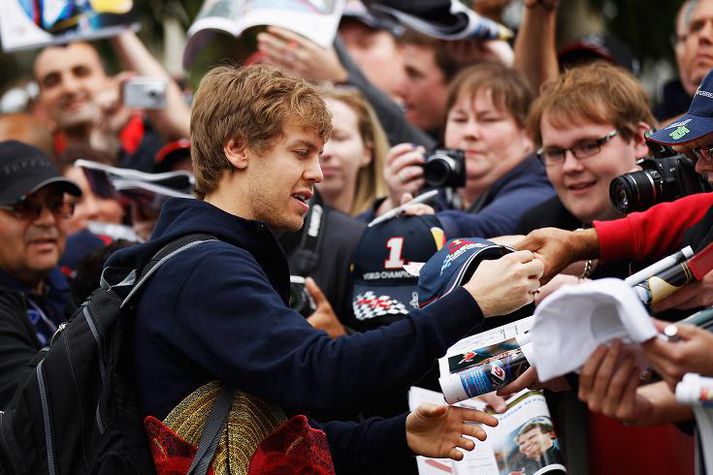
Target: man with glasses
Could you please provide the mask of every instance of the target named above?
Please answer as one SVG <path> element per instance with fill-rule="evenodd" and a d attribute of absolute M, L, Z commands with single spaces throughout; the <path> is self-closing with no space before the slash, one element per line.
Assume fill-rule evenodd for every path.
<path fill-rule="evenodd" d="M 612 206 L 609 197 L 609 185 L 613 178 L 633 170 L 636 160 L 648 154 L 644 134 L 654 122 L 645 91 L 635 77 L 623 69 L 604 63 L 597 63 L 568 70 L 558 78 L 545 84 L 542 93 L 533 104 L 528 119 L 528 131 L 539 148 L 538 156 L 545 166 L 546 173 L 557 194 L 525 215 L 520 224 L 519 232 L 523 234 L 544 226 L 572 229 L 589 226 L 593 220 L 607 220 L 620 217 Z"/>
<path fill-rule="evenodd" d="M 72 215 L 74 206 L 67 195 L 77 197 L 82 194 L 77 185 L 61 176 L 46 154 L 35 147 L 16 141 L 0 142 L 0 243 L 0 344 L 0 411 L 10 400 L 16 386 L 26 375 L 26 365 L 49 340 L 60 323 L 64 321 L 72 309 L 68 285 L 57 265 L 64 249 L 66 235 L 65 222 Z"/>
<path fill-rule="evenodd" d="M 696 252 L 713 240 L 713 193 L 701 193 L 688 196 L 672 202 L 659 204 L 642 213 L 632 213 L 624 218 L 611 221 L 594 221 L 592 229 L 572 232 L 551 228 L 534 231 L 518 244 L 519 248 L 535 251 L 542 256 L 545 263 L 544 281 L 548 280 L 571 262 L 587 259 L 598 259 L 602 262 L 653 259 L 659 258 L 690 244 Z M 713 72 L 709 72 L 696 92 L 687 113 L 673 123 L 651 135 L 648 140 L 667 145 L 695 160 L 695 171 L 713 185 Z M 657 306 L 657 310 L 673 307 L 685 309 L 713 305 L 713 276 L 706 276 L 703 281 L 686 286 Z"/>

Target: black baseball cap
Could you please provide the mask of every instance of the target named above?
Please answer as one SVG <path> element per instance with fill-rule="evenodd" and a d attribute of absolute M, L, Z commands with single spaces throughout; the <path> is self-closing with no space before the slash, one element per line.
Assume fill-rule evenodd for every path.
<path fill-rule="evenodd" d="M 361 331 L 392 323 L 418 307 L 417 291 L 418 277 L 403 268 L 405 264 L 423 264 L 442 247 L 446 239 L 439 219 L 434 215 L 423 216 L 402 216 L 365 229 L 355 252 L 353 272 L 354 278 L 353 298 L 352 302 L 355 319 L 354 328 Z"/>
<path fill-rule="evenodd" d="M 0 204 L 15 204 L 27 196 L 48 185 L 54 185 L 74 196 L 81 196 L 81 190 L 74 182 L 62 176 L 57 169 L 48 155 L 36 147 L 17 141 L 12 140 L 0 142 Z"/>

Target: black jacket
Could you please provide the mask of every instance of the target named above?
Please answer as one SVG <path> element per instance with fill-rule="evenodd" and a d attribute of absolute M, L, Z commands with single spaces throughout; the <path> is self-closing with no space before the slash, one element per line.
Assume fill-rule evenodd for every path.
<path fill-rule="evenodd" d="M 24 380 L 27 374 L 27 366 L 43 345 L 38 336 L 38 331 L 28 317 L 28 299 L 29 291 L 7 273 L 0 271 L 0 410 L 4 409 L 10 401 L 18 384 Z M 58 268 L 54 269 L 46 281 L 45 292 L 42 296 L 33 296 L 33 302 L 40 307 L 43 313 L 57 325 L 66 319 L 74 308 L 70 298 L 68 285 Z"/>

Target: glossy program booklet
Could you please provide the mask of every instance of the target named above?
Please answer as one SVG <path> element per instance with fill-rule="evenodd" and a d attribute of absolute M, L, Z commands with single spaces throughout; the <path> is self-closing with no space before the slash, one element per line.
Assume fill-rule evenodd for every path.
<path fill-rule="evenodd" d="M 201 9 L 188 31 L 188 42 L 184 51 L 183 64 L 185 69 L 189 69 L 197 53 L 208 43 L 215 32 L 222 32 L 238 37 L 247 29 L 252 27 L 269 25 L 281 27 L 302 35 L 323 47 L 330 46 L 335 37 L 339 21 L 344 8 L 345 0 L 205 0 Z"/>
<path fill-rule="evenodd" d="M 417 463 L 420 475 L 537 475 L 551 472 L 566 473 L 560 453 L 560 445 L 555 433 L 543 392 L 525 389 L 507 399 L 507 410 L 502 414 L 496 414 L 490 410 L 486 410 L 500 421 L 497 427 L 483 426 L 488 438 L 482 442 L 475 439 L 475 449 L 469 452 L 465 451 L 463 460 L 457 462 L 449 459 L 437 459 L 417 456 Z M 409 404 L 412 411 L 421 403 L 445 404 L 442 394 L 413 386 L 409 393 Z M 469 399 L 457 404 L 461 406 L 485 410 L 485 404 L 478 399 Z"/>
<path fill-rule="evenodd" d="M 76 40 L 84 40 L 115 35 L 127 29 L 139 29 L 133 9 L 133 0 L 44 0 L 40 2 L 33 0 L 2 0 L 2 8 L 0 8 L 0 39 L 3 51 L 8 52 L 42 47 L 50 44 L 65 43 Z"/>

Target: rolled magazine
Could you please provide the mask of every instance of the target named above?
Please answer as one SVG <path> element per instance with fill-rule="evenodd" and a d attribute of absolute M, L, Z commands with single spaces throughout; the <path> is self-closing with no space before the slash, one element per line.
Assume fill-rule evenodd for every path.
<path fill-rule="evenodd" d="M 654 305 L 694 280 L 700 281 L 709 271 L 713 270 L 713 242 L 703 249 L 685 260 L 680 260 L 672 265 L 657 272 L 634 286 L 634 288 L 642 302 L 646 305 Z M 659 262 L 669 261 L 668 257 Z"/>
<path fill-rule="evenodd" d="M 439 381 L 444 397 L 448 403 L 453 403 L 494 391 L 504 386 L 518 377 L 530 366 L 527 356 L 530 346 L 528 333 L 533 321 L 532 316 L 524 319 L 481 333 L 466 338 L 453 345 L 439 361 L 440 374 Z"/>

